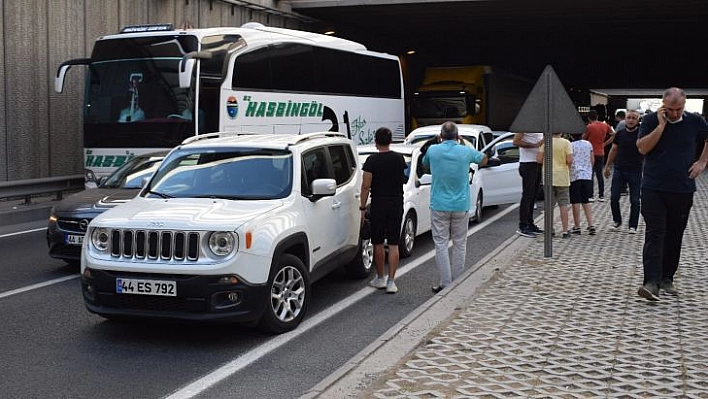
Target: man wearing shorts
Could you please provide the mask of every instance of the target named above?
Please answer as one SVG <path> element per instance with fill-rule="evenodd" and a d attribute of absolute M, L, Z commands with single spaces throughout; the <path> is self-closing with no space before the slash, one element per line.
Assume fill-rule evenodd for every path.
<path fill-rule="evenodd" d="M 399 261 L 399 252 L 398 248 L 403 211 L 403 186 L 405 179 L 406 162 L 401 154 L 391 151 L 389 147 L 392 140 L 392 133 L 389 128 L 381 127 L 375 133 L 375 144 L 379 152 L 368 157 L 363 167 L 363 176 L 360 208 L 362 220 L 364 219 L 369 194 L 371 194 L 370 218 L 371 226 L 371 240 L 374 247 L 374 259 L 377 275 L 369 284 L 376 288 L 386 288 L 386 293 L 395 294 L 398 290 L 394 280 L 396 271 Z M 384 274 L 385 252 L 384 243 L 386 239 L 388 246 L 388 279 Z"/>
<path fill-rule="evenodd" d="M 558 204 L 561 218 L 562 230 L 562 238 L 570 238 L 570 232 L 568 227 L 569 211 L 568 213 L 570 178 L 570 167 L 573 162 L 573 152 L 571 142 L 561 136 L 561 133 L 553 133 L 552 144 L 552 189 L 553 197 L 552 201 Z M 544 158 L 545 144 L 541 146 L 537 158 L 538 162 L 542 163 Z M 553 218 L 553 214 L 547 217 Z"/>

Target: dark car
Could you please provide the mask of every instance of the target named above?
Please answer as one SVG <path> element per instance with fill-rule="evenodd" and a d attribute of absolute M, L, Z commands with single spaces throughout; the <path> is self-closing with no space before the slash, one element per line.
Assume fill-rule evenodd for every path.
<path fill-rule="evenodd" d="M 50 257 L 61 259 L 70 264 L 79 265 L 81 248 L 88 223 L 99 214 L 113 207 L 129 201 L 137 195 L 145 178 L 149 178 L 169 151 L 165 150 L 138 155 L 132 158 L 113 173 L 100 181 L 98 187 L 82 191 L 69 196 L 56 204 L 51 210 L 47 232 L 47 239 Z"/>

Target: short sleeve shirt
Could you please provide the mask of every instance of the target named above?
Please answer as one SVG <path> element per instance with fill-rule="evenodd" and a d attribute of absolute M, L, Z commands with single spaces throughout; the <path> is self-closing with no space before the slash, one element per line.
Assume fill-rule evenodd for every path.
<path fill-rule="evenodd" d="M 624 129 L 617 131 L 613 141 L 613 145 L 617 145 L 617 151 L 614 162 L 614 168 L 626 172 L 641 172 L 643 162 L 643 158 L 636 145 L 639 129 L 630 132 Z"/>
<path fill-rule="evenodd" d="M 681 121 L 676 123 L 666 123 L 663 133 L 654 148 L 644 156 L 644 164 L 642 182 L 642 189 L 646 188 L 659 191 L 682 193 L 691 193 L 696 191 L 695 179 L 689 179 L 689 169 L 695 160 L 695 156 L 698 144 L 702 146 L 708 137 L 708 125 L 702 117 L 695 114 L 684 112 Z M 658 125 L 658 118 L 655 112 L 644 117 L 639 128 L 638 138 L 642 138 L 652 132 Z"/>
<path fill-rule="evenodd" d="M 465 145 L 459 144 L 453 140 L 446 140 L 441 143 L 430 146 L 423 158 L 423 165 L 430 165 L 432 178 L 430 204 L 430 208 L 435 211 L 458 212 L 468 211 L 470 207 L 469 184 L 469 177 L 470 163 L 480 163 L 484 158 L 484 154 Z"/>
<path fill-rule="evenodd" d="M 566 161 L 568 155 L 573 154 L 573 150 L 570 141 L 561 137 L 553 137 L 552 142 L 552 186 L 557 187 L 570 187 L 570 171 Z M 545 144 L 541 146 L 540 151 L 545 152 Z"/>
<path fill-rule="evenodd" d="M 572 142 L 573 161 L 570 173 L 570 180 L 571 182 L 579 180 L 592 180 L 593 166 L 591 159 L 593 156 L 593 148 L 589 141 L 585 140 L 577 140 Z"/>
<path fill-rule="evenodd" d="M 403 198 L 403 185 L 405 182 L 405 170 L 407 166 L 403 156 L 393 151 L 388 151 L 371 154 L 364 163 L 363 170 L 372 174 L 371 191 L 372 201 L 388 197 L 393 198 Z"/>
<path fill-rule="evenodd" d="M 596 121 L 589 123 L 586 127 L 586 139 L 591 143 L 593 147 L 593 151 L 595 156 L 599 156 L 604 155 L 604 142 L 606 139 L 608 134 L 612 133 L 612 129 L 607 123 Z"/>

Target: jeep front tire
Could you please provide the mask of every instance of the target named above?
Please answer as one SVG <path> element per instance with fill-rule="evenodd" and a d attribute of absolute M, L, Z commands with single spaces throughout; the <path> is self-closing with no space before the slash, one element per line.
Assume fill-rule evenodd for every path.
<path fill-rule="evenodd" d="M 294 255 L 284 253 L 278 260 L 271 272 L 268 282 L 268 302 L 259 322 L 259 328 L 264 331 L 278 334 L 293 330 L 301 323 L 307 310 L 310 294 L 310 283 L 308 274 L 302 261 Z"/>

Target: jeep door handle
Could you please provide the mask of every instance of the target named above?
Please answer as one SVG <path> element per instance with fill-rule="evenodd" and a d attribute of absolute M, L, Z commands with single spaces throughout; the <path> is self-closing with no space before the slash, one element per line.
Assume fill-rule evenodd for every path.
<path fill-rule="evenodd" d="M 333 209 L 337 209 L 341 207 L 342 204 L 341 201 L 334 201 L 332 204 L 331 208 Z"/>

